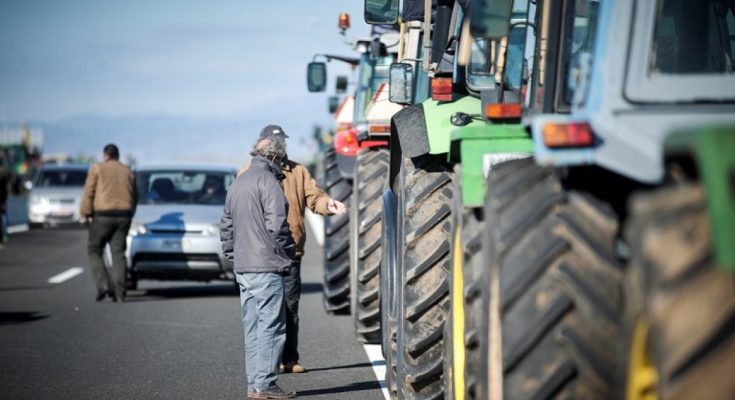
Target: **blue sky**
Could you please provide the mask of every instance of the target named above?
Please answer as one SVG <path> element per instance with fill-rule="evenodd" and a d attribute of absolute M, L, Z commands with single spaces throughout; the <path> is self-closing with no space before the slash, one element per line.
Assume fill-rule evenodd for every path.
<path fill-rule="evenodd" d="M 141 161 L 193 160 L 237 163 L 243 160 L 260 127 L 270 122 L 281 123 L 290 136 L 289 151 L 295 158 L 306 159 L 314 149 L 309 140 L 313 124 L 329 125 L 325 94 L 311 94 L 306 91 L 305 67 L 315 53 L 353 54 L 345 39 L 368 35 L 369 29 L 362 21 L 362 2 L 357 0 L 280 1 L 226 0 L 207 1 L 145 0 L 112 1 L 108 0 L 0 0 L 0 124 L 16 125 L 23 120 L 42 127 L 46 138 L 46 152 L 96 152 L 109 141 L 118 141 L 123 152 L 130 152 Z M 338 34 L 336 23 L 339 12 L 350 12 L 353 26 L 345 38 Z M 346 66 L 333 62 L 329 66 L 329 82 L 338 74 L 350 74 Z"/>

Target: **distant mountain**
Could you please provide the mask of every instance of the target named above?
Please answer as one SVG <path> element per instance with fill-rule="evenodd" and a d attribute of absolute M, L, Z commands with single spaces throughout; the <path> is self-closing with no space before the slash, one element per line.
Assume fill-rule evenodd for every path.
<path fill-rule="evenodd" d="M 326 111 L 326 104 L 320 105 L 311 98 L 291 99 L 283 105 L 263 105 L 263 109 L 253 110 L 240 116 L 228 117 L 196 117 L 169 115 L 98 116 L 94 115 L 76 116 L 52 122 L 33 122 L 29 125 L 43 129 L 44 139 L 44 154 L 67 153 L 71 155 L 84 154 L 98 156 L 106 143 L 115 143 L 120 147 L 122 160 L 131 155 L 140 163 L 175 161 L 189 161 L 240 164 L 250 159 L 248 154 L 262 127 L 269 123 L 280 123 L 289 135 L 288 146 L 289 156 L 296 160 L 304 161 L 312 159 L 317 147 L 311 137 L 313 124 L 320 123 L 329 129 L 331 120 Z"/>

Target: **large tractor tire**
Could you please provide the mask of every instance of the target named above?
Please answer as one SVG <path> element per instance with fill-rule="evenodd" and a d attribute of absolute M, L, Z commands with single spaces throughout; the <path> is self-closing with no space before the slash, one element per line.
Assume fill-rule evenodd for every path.
<path fill-rule="evenodd" d="M 362 149 L 358 154 L 357 159 L 352 203 L 353 219 L 350 221 L 354 246 L 351 243 L 352 258 L 354 264 L 351 274 L 353 288 L 352 309 L 357 339 L 364 343 L 377 344 L 381 342 L 380 325 L 381 321 L 379 289 L 380 281 L 379 273 L 382 256 L 381 245 L 382 219 L 382 193 L 387 174 L 389 159 L 389 151 L 385 148 Z"/>
<path fill-rule="evenodd" d="M 622 312 L 622 268 L 616 257 L 615 247 L 619 229 L 618 218 L 606 204 L 586 194 L 564 189 L 553 169 L 539 167 L 529 158 L 510 161 L 493 166 L 488 178 L 488 193 L 485 206 L 486 229 L 483 238 L 483 258 L 488 263 L 481 271 L 480 295 L 473 299 L 472 309 L 485 310 L 480 321 L 480 377 L 474 397 L 484 399 L 549 399 L 554 398 L 601 399 L 614 398 L 616 391 L 615 383 L 621 370 L 618 366 Z"/>
<path fill-rule="evenodd" d="M 626 369 L 625 399 L 629 400 L 654 398 L 661 399 L 735 399 L 735 382 L 732 378 L 735 370 L 735 275 L 716 266 L 713 256 L 712 232 L 703 189 L 696 185 L 688 184 L 675 187 L 667 187 L 636 196 L 631 203 L 631 218 L 626 231 L 631 257 L 626 277 L 625 298 L 627 302 L 625 324 L 626 350 L 622 352 Z"/>
<path fill-rule="evenodd" d="M 455 194 L 453 202 L 453 227 L 451 253 L 452 269 L 449 275 L 450 299 L 450 309 L 444 332 L 444 388 L 446 400 L 462 400 L 472 398 L 477 380 L 476 372 L 479 364 L 479 344 L 477 340 L 477 316 L 473 310 L 467 308 L 467 295 L 477 295 L 476 278 L 482 265 L 480 261 L 481 251 L 481 239 L 484 228 L 483 208 L 465 209 L 461 195 L 460 166 L 455 166 Z"/>
<path fill-rule="evenodd" d="M 397 357 L 399 345 L 397 338 L 397 322 L 399 313 L 398 309 L 401 302 L 401 281 L 402 275 L 400 251 L 403 241 L 402 225 L 403 215 L 402 199 L 399 195 L 404 179 L 403 169 L 400 170 L 390 186 L 386 178 L 384 189 L 382 213 L 384 222 L 381 227 L 381 238 L 382 258 L 379 276 L 380 281 L 379 290 L 381 325 L 381 347 L 386 363 L 386 374 L 385 378 L 391 399 L 398 399 Z"/>
<path fill-rule="evenodd" d="M 402 248 L 402 279 L 400 287 L 402 291 L 398 322 L 399 359 L 397 363 L 398 372 L 397 380 L 404 399 L 439 399 L 443 398 L 442 361 L 444 324 L 447 318 L 449 303 L 449 292 L 448 275 L 450 268 L 451 204 L 454 191 L 451 172 L 440 159 L 433 156 L 422 156 L 414 159 L 404 159 L 404 181 L 401 188 L 404 242 Z"/>
<path fill-rule="evenodd" d="M 463 360 L 456 360 L 455 365 L 463 362 L 463 370 L 458 371 L 464 384 L 456 389 L 464 392 L 454 397 L 458 399 L 480 399 L 476 395 L 477 386 L 479 381 L 486 378 L 477 374 L 480 369 L 480 356 L 479 340 L 480 320 L 482 316 L 487 314 L 487 310 L 479 310 L 469 307 L 473 298 L 478 296 L 480 292 L 478 285 L 481 272 L 486 266 L 482 262 L 482 235 L 485 229 L 485 224 L 482 210 L 472 209 L 463 211 L 460 232 L 460 245 L 462 261 L 462 281 L 453 287 L 457 289 L 461 288 L 462 292 L 457 294 L 458 300 L 463 299 L 463 325 L 462 336 L 456 340 L 455 346 L 464 346 Z"/>
<path fill-rule="evenodd" d="M 345 214 L 325 217 L 324 230 L 324 273 L 323 302 L 325 310 L 329 312 L 344 314 L 349 313 L 350 305 L 349 222 L 349 212 Z M 352 182 L 341 175 L 338 169 L 335 150 L 331 147 L 325 154 L 325 182 L 326 190 L 329 196 L 344 203 L 349 204 L 352 193 Z"/>

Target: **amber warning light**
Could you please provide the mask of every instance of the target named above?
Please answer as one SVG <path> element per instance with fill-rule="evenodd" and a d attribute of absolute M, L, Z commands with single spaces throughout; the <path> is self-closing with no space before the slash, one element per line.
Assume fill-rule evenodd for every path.
<path fill-rule="evenodd" d="M 505 104 L 500 104 L 494 103 L 492 104 L 487 104 L 485 107 L 485 114 L 488 119 L 495 120 L 500 120 L 517 119 L 521 118 L 522 114 L 522 108 L 520 104 L 515 103 Z"/>
<path fill-rule="evenodd" d="M 340 13 L 339 16 L 338 25 L 339 29 L 343 31 L 349 29 L 350 27 L 350 17 L 348 13 Z"/>
<path fill-rule="evenodd" d="M 545 146 L 552 148 L 577 147 L 586 147 L 591 146 L 594 142 L 593 135 L 589 123 L 581 122 L 583 123 L 564 123 L 560 124 L 554 123 L 550 123 L 543 126 L 543 137 Z"/>

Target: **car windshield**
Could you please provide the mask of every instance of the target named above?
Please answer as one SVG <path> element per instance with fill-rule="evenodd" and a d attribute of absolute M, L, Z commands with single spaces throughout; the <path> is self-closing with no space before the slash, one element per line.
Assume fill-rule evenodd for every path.
<path fill-rule="evenodd" d="M 136 173 L 136 181 L 139 198 L 139 204 L 190 204 L 213 205 L 223 205 L 225 201 L 227 190 L 236 177 L 233 173 L 220 171 L 201 171 L 197 170 L 177 171 L 170 171 L 140 171 Z"/>
<path fill-rule="evenodd" d="M 721 0 L 697 1 L 677 0 L 661 0 L 658 6 L 650 69 L 650 74 L 735 74 L 735 2 Z"/>
<path fill-rule="evenodd" d="M 35 186 L 38 187 L 80 187 L 84 186 L 87 175 L 87 170 L 73 169 L 56 169 L 52 170 L 42 170 L 37 179 Z"/>

